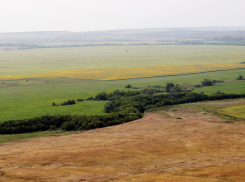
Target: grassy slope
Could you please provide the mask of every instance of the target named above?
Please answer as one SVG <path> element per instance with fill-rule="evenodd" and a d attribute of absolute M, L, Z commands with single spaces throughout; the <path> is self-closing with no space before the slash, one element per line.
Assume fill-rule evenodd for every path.
<path fill-rule="evenodd" d="M 108 46 L 102 47 L 90 46 L 92 47 L 68 48 L 38 49 L 11 51 L 0 51 L 1 63 L 0 72 L 0 76 L 22 75 L 42 73 L 66 70 L 89 69 L 103 68 L 126 67 L 152 66 L 163 65 L 174 65 L 197 64 L 220 64 L 239 63 L 245 60 L 245 47 L 233 46 Z M 127 54 L 125 50 L 128 50 Z"/>

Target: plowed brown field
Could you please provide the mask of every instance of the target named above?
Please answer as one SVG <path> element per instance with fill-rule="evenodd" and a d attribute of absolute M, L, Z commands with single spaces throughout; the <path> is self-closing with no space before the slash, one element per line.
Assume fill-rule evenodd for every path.
<path fill-rule="evenodd" d="M 222 123 L 220 119 L 210 115 L 206 115 L 200 118 L 195 114 L 185 109 L 183 119 L 171 119 L 174 113 L 164 116 L 154 113 L 145 114 L 144 118 L 130 123 L 63 136 L 54 136 L 28 140 L 21 142 L 4 144 L 0 146 L 0 181 L 17 182 L 33 181 L 38 182 L 73 182 L 88 181 L 92 182 L 99 181 L 128 182 L 132 181 L 147 182 L 175 181 L 194 182 L 231 181 L 245 182 L 245 124 L 232 124 Z M 180 108 L 177 116 L 181 116 Z"/>

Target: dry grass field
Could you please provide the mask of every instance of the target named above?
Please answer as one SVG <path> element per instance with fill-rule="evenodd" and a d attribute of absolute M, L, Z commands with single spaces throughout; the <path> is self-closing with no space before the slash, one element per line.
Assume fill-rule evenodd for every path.
<path fill-rule="evenodd" d="M 26 140 L 21 142 L 1 144 L 0 149 L 0 181 L 15 182 L 24 182 L 28 181 L 43 182 L 77 182 L 84 181 L 94 182 L 98 181 L 129 182 L 133 181 L 146 182 L 176 181 L 193 182 L 231 181 L 241 182 L 245 182 L 245 126 L 242 122 L 238 123 L 224 123 L 222 119 L 205 112 L 197 107 L 192 107 L 184 105 L 173 109 L 169 109 L 155 113 L 147 113 L 142 119 L 120 125 L 63 136 L 55 136 Z M 223 102 L 225 104 L 233 105 L 238 103 L 231 103 Z"/>
<path fill-rule="evenodd" d="M 160 66 L 138 67 L 114 68 L 97 69 L 79 70 L 75 70 L 61 71 L 46 73 L 30 75 L 5 76 L 0 76 L 0 80 L 14 80 L 30 78 L 61 78 L 59 77 L 76 79 L 105 80 L 118 80 L 122 79 L 143 78 L 148 77 L 165 76 L 197 73 L 214 71 L 225 70 L 229 70 L 236 69 L 245 68 L 245 64 L 197 64 L 195 65 L 170 65 Z"/>

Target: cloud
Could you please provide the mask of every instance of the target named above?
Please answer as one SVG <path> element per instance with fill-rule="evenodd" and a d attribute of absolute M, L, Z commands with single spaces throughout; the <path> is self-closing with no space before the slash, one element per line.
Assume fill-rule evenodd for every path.
<path fill-rule="evenodd" d="M 245 6 L 245 2 L 240 0 L 211 0 L 145 0 L 0 0 L 0 20 L 1 24 L 0 28 L 0 32 L 19 31 L 65 30 L 76 31 L 100 30 L 117 29 L 149 28 L 172 27 L 195 26 L 245 26 L 245 11 L 243 10 Z"/>

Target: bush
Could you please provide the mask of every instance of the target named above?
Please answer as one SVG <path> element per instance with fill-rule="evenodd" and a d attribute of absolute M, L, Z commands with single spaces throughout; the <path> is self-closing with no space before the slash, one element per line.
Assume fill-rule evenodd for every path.
<path fill-rule="evenodd" d="M 55 125 L 51 125 L 50 128 L 50 130 L 56 130 L 57 129 Z"/>
<path fill-rule="evenodd" d="M 170 93 L 176 93 L 183 92 L 182 86 L 181 88 L 177 83 L 175 86 L 170 89 Z"/>
<path fill-rule="evenodd" d="M 193 86 L 197 88 L 198 87 L 202 87 L 202 85 L 201 84 L 197 84 Z"/>
<path fill-rule="evenodd" d="M 90 97 L 85 100 L 94 100 L 94 98 L 92 97 Z"/>
<path fill-rule="evenodd" d="M 206 78 L 202 81 L 202 85 L 205 86 L 213 86 L 213 81 L 210 79 L 206 79 Z"/>
<path fill-rule="evenodd" d="M 165 89 L 166 92 L 170 92 L 171 88 L 175 86 L 174 85 L 173 83 L 167 83 Z"/>
<path fill-rule="evenodd" d="M 237 80 L 243 80 L 244 78 L 244 76 L 240 74 L 237 78 Z"/>
<path fill-rule="evenodd" d="M 124 87 L 126 88 L 131 88 L 132 86 L 133 85 L 129 84 Z"/>
<path fill-rule="evenodd" d="M 69 105 L 77 104 L 75 102 L 75 100 L 69 100 L 66 102 L 61 103 L 62 106 Z"/>

